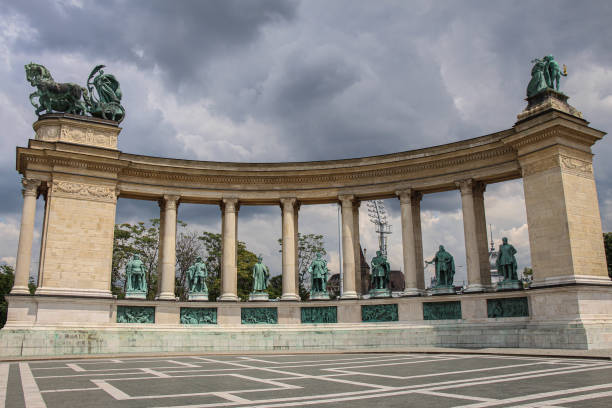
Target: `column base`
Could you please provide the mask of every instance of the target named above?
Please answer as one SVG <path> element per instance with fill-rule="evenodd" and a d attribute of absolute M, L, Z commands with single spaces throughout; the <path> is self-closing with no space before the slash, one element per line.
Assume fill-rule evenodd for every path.
<path fill-rule="evenodd" d="M 612 285 L 612 280 L 608 277 L 599 276 L 583 275 L 570 275 L 566 276 L 552 277 L 549 278 L 534 280 L 530 286 L 532 288 L 563 285 L 580 284 L 603 285 Z"/>
<path fill-rule="evenodd" d="M 491 289 L 487 286 L 480 284 L 469 284 L 463 291 L 463 293 L 470 293 L 485 292 L 490 290 Z"/>
<path fill-rule="evenodd" d="M 424 292 L 424 290 L 415 288 L 408 288 L 401 292 L 401 297 L 405 297 L 422 296 Z"/>
<path fill-rule="evenodd" d="M 12 290 L 10 291 L 10 295 L 30 295 L 30 292 L 28 287 L 24 286 L 13 286 Z"/>
<path fill-rule="evenodd" d="M 299 301 L 302 299 L 296 294 L 283 294 L 280 299 L 282 301 Z"/>
<path fill-rule="evenodd" d="M 227 294 L 222 294 L 221 296 L 217 298 L 217 301 L 222 302 L 236 302 L 240 300 L 236 294 L 229 293 L 225 293 Z"/>
<path fill-rule="evenodd" d="M 344 292 L 344 293 L 340 298 L 341 300 L 345 300 L 358 299 L 359 297 L 355 291 L 351 291 L 353 292 Z"/>
<path fill-rule="evenodd" d="M 176 300 L 176 296 L 172 293 L 167 292 L 163 292 L 159 295 L 158 299 L 161 300 Z"/>

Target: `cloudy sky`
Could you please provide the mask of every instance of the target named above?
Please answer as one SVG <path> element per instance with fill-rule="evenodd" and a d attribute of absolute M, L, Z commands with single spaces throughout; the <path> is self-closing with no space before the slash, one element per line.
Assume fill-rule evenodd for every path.
<path fill-rule="evenodd" d="M 46 65 L 57 81 L 84 84 L 91 69 L 102 62 L 120 80 L 127 114 L 119 140 L 120 150 L 131 153 L 201 160 L 270 162 L 333 159 L 397 152 L 470 138 L 512 127 L 522 109 L 533 58 L 549 54 L 568 66 L 569 77 L 562 79 L 562 90 L 571 97 L 570 101 L 596 129 L 612 131 L 612 24 L 612 3 L 608 1 L 391 1 L 321 0 L 117 1 L 58 0 L 54 1 L 4 0 L 0 12 L 0 193 L 0 262 L 15 264 L 21 206 L 19 176 L 15 170 L 15 146 L 25 146 L 33 134 L 31 124 L 37 119 L 27 97 L 33 90 L 25 80 L 24 65 L 32 61 Z M 426 195 L 422 204 L 424 255 L 429 258 L 441 242 L 456 257 L 457 281 L 465 279 L 465 254 L 459 192 Z M 518 248 L 520 268 L 530 265 L 527 224 L 520 180 L 487 186 L 486 211 L 496 245 L 504 235 Z M 281 266 L 276 240 L 280 235 L 280 209 L 275 207 L 241 207 L 238 236 L 254 251 L 262 254 L 275 275 Z M 300 215 L 301 233 L 324 233 L 332 272 L 338 272 L 337 206 L 303 206 Z M 612 178 L 611 143 L 605 139 L 594 147 L 594 163 L 604 231 L 612 230 Z M 213 206 L 182 205 L 178 216 L 196 230 L 220 231 L 220 210 Z M 132 222 L 159 216 L 155 202 L 119 200 L 117 221 Z M 388 241 L 392 268 L 402 269 L 399 205 L 397 200 L 384 200 L 394 232 Z M 369 259 L 378 246 L 364 203 L 361 208 L 361 241 Z M 40 232 L 42 203 L 39 199 L 37 228 Z M 37 240 L 34 250 L 33 269 L 37 267 Z"/>

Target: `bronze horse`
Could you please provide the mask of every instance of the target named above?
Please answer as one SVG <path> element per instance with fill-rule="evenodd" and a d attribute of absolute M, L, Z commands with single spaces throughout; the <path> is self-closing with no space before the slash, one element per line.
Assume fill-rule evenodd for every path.
<path fill-rule="evenodd" d="M 30 101 L 36 109 L 35 113 L 39 116 L 43 110 L 49 113 L 54 111 L 65 112 L 80 115 L 84 115 L 87 111 L 86 101 L 88 96 L 87 89 L 73 83 L 59 83 L 55 82 L 49 71 L 43 66 L 39 64 L 31 63 L 25 66 L 26 78 L 32 86 L 36 87 L 37 91 L 30 94 Z M 34 97 L 38 97 L 38 103 L 34 102 Z"/>

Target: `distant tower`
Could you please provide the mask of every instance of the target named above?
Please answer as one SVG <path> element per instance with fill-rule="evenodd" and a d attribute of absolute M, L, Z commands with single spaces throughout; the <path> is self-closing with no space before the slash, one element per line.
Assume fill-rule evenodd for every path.
<path fill-rule="evenodd" d="M 489 258 L 491 274 L 491 283 L 496 283 L 502 280 L 502 279 L 498 272 L 497 267 L 496 260 L 497 262 L 498 253 L 495 249 L 492 232 L 492 227 L 490 223 L 490 241 Z"/>
<path fill-rule="evenodd" d="M 382 200 L 375 200 L 367 202 L 368 214 L 371 222 L 375 224 L 379 240 L 379 249 L 386 258 L 387 256 L 387 235 L 391 234 L 391 226 L 388 222 L 385 208 Z"/>

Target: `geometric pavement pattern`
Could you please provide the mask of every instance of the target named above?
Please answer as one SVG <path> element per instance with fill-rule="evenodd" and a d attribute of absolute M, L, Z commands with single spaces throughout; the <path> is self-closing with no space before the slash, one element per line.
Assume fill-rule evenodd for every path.
<path fill-rule="evenodd" d="M 386 354 L 317 354 L 227 355 L 70 360 L 0 363 L 0 406 L 33 408 L 56 407 L 172 407 L 176 408 L 217 407 L 373 407 L 605 407 L 612 408 L 612 362 L 607 360 L 489 355 L 392 353 Z"/>

